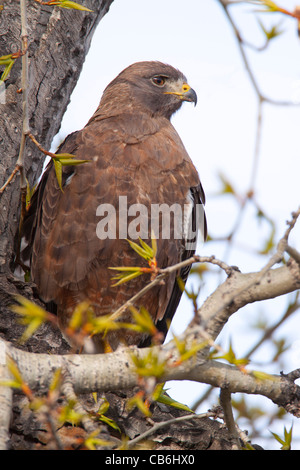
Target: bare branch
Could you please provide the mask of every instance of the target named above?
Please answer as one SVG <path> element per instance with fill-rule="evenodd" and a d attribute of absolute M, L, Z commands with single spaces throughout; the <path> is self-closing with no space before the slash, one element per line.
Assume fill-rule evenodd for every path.
<path fill-rule="evenodd" d="M 8 353 L 17 364 L 23 379 L 32 389 L 46 390 L 51 382 L 53 371 L 62 367 L 67 369 L 76 393 L 86 393 L 92 391 L 107 391 L 133 389 L 138 383 L 138 379 L 130 353 L 133 349 L 120 350 L 104 355 L 72 355 L 62 356 L 42 354 L 33 354 L 19 350 L 7 344 Z M 227 387 L 231 393 L 242 392 L 242 393 L 263 395 L 296 416 L 300 416 L 299 404 L 300 394 L 300 388 L 294 384 L 287 378 L 283 376 L 267 376 L 260 380 L 254 372 L 246 373 L 233 366 L 212 361 L 204 361 L 200 364 L 193 358 L 189 361 L 173 367 L 178 358 L 178 352 L 175 343 L 171 342 L 166 345 L 154 347 L 156 353 L 160 355 L 161 360 L 168 360 L 168 366 L 161 381 L 176 380 L 192 380 L 212 385 L 221 388 Z M 143 357 L 149 353 L 149 348 L 134 350 L 136 355 Z"/>
<path fill-rule="evenodd" d="M 224 420 L 226 424 L 228 430 L 234 439 L 236 443 L 236 448 L 239 449 L 241 448 L 239 441 L 239 437 L 233 415 L 231 403 L 231 394 L 227 388 L 221 388 L 220 391 L 220 403 L 222 407 L 224 415 Z"/>
<path fill-rule="evenodd" d="M 216 290 L 204 303 L 201 307 L 198 312 L 202 324 L 212 340 L 216 339 L 225 324 L 231 315 L 247 304 L 257 301 L 273 298 L 296 290 L 300 288 L 300 273 L 299 266 L 295 261 L 290 260 L 287 265 L 276 269 L 269 269 L 267 273 L 262 277 L 260 272 L 243 274 L 235 271 L 223 284 L 219 286 Z"/>
<path fill-rule="evenodd" d="M 250 80 L 255 91 L 257 95 L 259 102 L 263 103 L 266 102 L 272 105 L 281 106 L 295 106 L 295 103 L 291 101 L 279 101 L 265 96 L 262 92 L 256 79 L 245 52 L 244 49 L 244 45 L 250 45 L 244 41 L 238 28 L 230 13 L 229 8 L 231 4 L 242 3 L 240 2 L 229 2 L 226 0 L 219 0 L 220 5 L 222 6 L 225 14 L 234 32 L 236 38 L 238 42 L 238 45 L 243 62 Z M 281 10 L 281 11 L 292 16 L 297 17 L 293 13 Z"/>
<path fill-rule="evenodd" d="M 288 245 L 286 247 L 286 251 L 300 266 L 300 255 L 299 251 L 298 251 L 294 248 Z"/>
<path fill-rule="evenodd" d="M 99 435 L 101 431 L 101 426 L 98 426 L 89 416 L 86 410 L 84 409 L 75 393 L 70 375 L 65 369 L 64 374 L 64 380 L 62 386 L 62 391 L 68 401 L 74 403 L 74 409 L 81 417 L 81 422 L 84 428 L 89 435 L 97 431 Z"/>
<path fill-rule="evenodd" d="M 300 214 L 300 207 L 296 212 L 292 212 L 292 220 L 287 222 L 288 226 L 284 235 L 278 242 L 277 249 L 275 253 L 261 271 L 254 273 L 243 274 L 233 270 L 231 275 L 204 303 L 198 312 L 202 323 L 211 339 L 215 340 L 230 316 L 235 312 L 245 305 L 252 302 L 269 298 L 273 298 L 293 291 L 299 289 L 300 285 L 300 272 L 299 265 L 292 258 L 285 267 L 272 270 L 271 268 L 282 260 L 287 245 L 289 234 L 295 225 Z"/>
<path fill-rule="evenodd" d="M 22 133 L 19 151 L 19 156 L 13 171 L 5 183 L 0 189 L 0 194 L 4 191 L 14 178 L 19 171 L 21 177 L 20 182 L 21 191 L 26 191 L 26 182 L 24 170 L 24 154 L 26 138 L 29 132 L 28 93 L 28 40 L 27 23 L 26 0 L 20 0 L 21 22 L 21 30 L 22 52 L 20 52 L 22 63 L 22 117 L 23 121 L 22 128 Z"/>
<path fill-rule="evenodd" d="M 191 414 L 170 419 L 166 421 L 155 423 L 151 429 L 149 429 L 140 435 L 128 442 L 128 449 L 132 448 L 142 441 L 146 439 L 153 434 L 164 427 L 168 427 L 173 424 L 184 421 L 199 419 L 207 418 L 211 417 L 215 418 L 216 414 L 213 412 L 206 412 L 208 413 L 196 414 Z"/>
<path fill-rule="evenodd" d="M 174 272 L 179 272 L 183 268 L 197 262 L 202 263 L 210 263 L 218 266 L 225 271 L 228 276 L 234 268 L 230 266 L 224 262 L 220 260 L 215 258 L 215 256 L 200 256 L 194 255 L 194 256 L 186 260 L 169 267 L 161 269 L 157 269 L 159 273 L 157 277 L 150 282 L 140 291 L 132 297 L 111 315 L 111 320 L 116 320 L 125 310 L 131 306 L 141 297 L 151 289 L 155 286 L 163 282 L 166 276 Z"/>
<path fill-rule="evenodd" d="M 22 100 L 23 122 L 22 134 L 19 155 L 16 165 L 19 169 L 21 177 L 21 189 L 26 189 L 26 182 L 24 172 L 24 154 L 26 137 L 29 132 L 29 124 L 28 101 L 28 40 L 27 23 L 26 0 L 20 0 L 21 22 L 21 29 L 22 51 L 23 52 L 22 57 Z"/>

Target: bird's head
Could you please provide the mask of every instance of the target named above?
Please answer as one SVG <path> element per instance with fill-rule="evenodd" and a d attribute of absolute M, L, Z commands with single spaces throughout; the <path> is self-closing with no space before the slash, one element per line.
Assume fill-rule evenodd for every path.
<path fill-rule="evenodd" d="M 190 87 L 185 76 L 178 70 L 171 66 L 160 62 L 152 61 L 136 62 L 124 70 L 107 86 L 104 92 L 101 104 L 105 104 L 109 101 L 116 100 L 120 109 L 123 102 L 127 106 L 132 106 L 136 110 L 140 109 L 153 115 L 163 116 L 169 119 L 181 106 L 184 101 L 197 103 L 197 96 L 195 91 Z"/>

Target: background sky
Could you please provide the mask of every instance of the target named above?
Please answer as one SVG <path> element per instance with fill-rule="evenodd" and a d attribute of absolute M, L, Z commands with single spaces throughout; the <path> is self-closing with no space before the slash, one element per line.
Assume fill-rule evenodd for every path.
<path fill-rule="evenodd" d="M 53 142 L 53 150 L 67 134 L 84 126 L 97 107 L 105 87 L 120 71 L 132 63 L 143 60 L 157 60 L 171 64 L 182 71 L 199 96 L 196 109 L 186 102 L 172 120 L 199 172 L 207 197 L 206 210 L 210 235 L 218 238 L 226 236 L 232 229 L 238 213 L 238 205 L 232 196 L 218 196 L 222 187 L 219 175 L 223 174 L 242 195 L 249 187 L 254 155 L 258 105 L 257 98 L 242 60 L 232 29 L 217 0 L 165 0 L 161 2 L 142 0 L 115 0 L 108 13 L 100 23 L 96 32 L 79 81 L 62 123 L 60 132 Z M 255 197 L 264 211 L 276 224 L 276 243 L 283 234 L 292 211 L 298 208 L 300 200 L 300 160 L 299 136 L 300 114 L 300 44 L 295 20 L 276 14 L 257 14 L 254 6 L 241 4 L 231 7 L 232 14 L 244 39 L 258 46 L 264 45 L 264 36 L 258 23 L 258 17 L 267 27 L 279 23 L 283 34 L 273 40 L 265 51 L 259 53 L 249 48 L 246 53 L 255 76 L 264 95 L 273 99 L 292 102 L 293 106 L 273 106 L 266 103 L 263 108 L 262 137 L 255 184 Z M 210 242 L 199 248 L 199 254 L 216 256 L 231 264 L 236 265 L 244 272 L 259 271 L 269 258 L 256 255 L 255 251 L 262 248 L 270 233 L 270 225 L 256 217 L 256 210 L 250 206 L 245 212 L 236 240 L 235 248 L 228 251 L 224 243 Z M 287 302 L 286 297 L 246 307 L 229 321 L 219 341 L 227 348 L 230 337 L 239 358 L 244 355 L 259 336 L 251 326 L 258 318 L 267 317 L 273 324 L 282 314 Z M 287 371 L 300 367 L 300 321 L 299 312 L 284 327 L 281 333 L 288 336 L 291 348 L 285 354 Z M 186 382 L 169 383 L 171 396 L 191 406 L 204 389 L 204 385 Z M 192 308 L 184 297 L 172 324 L 172 330 L 177 334 L 183 331 L 192 314 Z M 201 287 L 200 304 L 224 278 L 210 274 Z M 300 251 L 300 222 L 292 233 L 290 243 Z M 298 1 L 282 0 L 279 4 L 293 11 Z M 278 366 L 265 368 L 261 365 L 264 371 L 279 373 Z M 265 352 L 261 348 L 256 356 L 262 364 Z M 263 407 L 271 406 L 265 399 L 256 398 Z M 191 279 L 189 285 L 199 285 L 198 279 Z M 282 434 L 283 426 L 271 430 Z M 285 426 L 290 426 L 294 420 L 290 417 Z M 199 411 L 207 411 L 206 402 Z M 293 447 L 300 448 L 298 440 Z"/>

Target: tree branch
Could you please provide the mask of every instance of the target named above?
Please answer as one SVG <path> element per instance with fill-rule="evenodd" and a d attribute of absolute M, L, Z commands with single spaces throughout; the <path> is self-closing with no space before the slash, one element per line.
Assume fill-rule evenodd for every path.
<path fill-rule="evenodd" d="M 9 439 L 9 428 L 11 416 L 12 404 L 12 400 L 13 394 L 11 388 L 0 384 L 0 450 L 5 450 L 7 443 Z M 8 370 L 6 366 L 6 361 L 5 344 L 0 341 L 0 379 L 4 381 L 10 379 Z"/>
<path fill-rule="evenodd" d="M 129 352 L 134 353 L 140 358 L 147 356 L 150 348 L 140 349 L 130 348 L 103 355 L 72 355 L 62 356 L 42 354 L 34 354 L 18 350 L 8 343 L 4 343 L 8 354 L 17 364 L 23 379 L 29 386 L 31 390 L 46 391 L 50 385 L 54 371 L 59 368 L 64 368 L 70 375 L 75 392 L 80 394 L 95 391 L 114 391 L 132 389 L 140 382 Z M 168 364 L 165 374 L 160 378 L 161 381 L 178 380 L 190 380 L 208 384 L 221 388 L 227 388 L 230 393 L 240 392 L 250 394 L 258 394 L 266 397 L 296 416 L 300 416 L 299 402 L 300 398 L 300 388 L 291 382 L 290 377 L 270 375 L 259 378 L 259 374 L 252 372 L 246 373 L 233 366 L 213 361 L 204 361 L 200 364 L 193 357 L 190 361 L 177 365 L 179 356 L 175 343 L 171 341 L 167 345 L 154 347 L 154 352 L 158 354 L 161 361 L 165 360 Z"/>
<path fill-rule="evenodd" d="M 198 311 L 201 322 L 208 336 L 214 341 L 220 332 L 230 316 L 245 305 L 257 301 L 276 297 L 293 291 L 299 289 L 300 285 L 300 266 L 292 257 L 286 266 L 272 270 L 273 266 L 281 261 L 288 244 L 288 239 L 291 231 L 294 227 L 300 214 L 300 206 L 298 210 L 292 213 L 292 219 L 287 222 L 288 227 L 285 232 L 284 236 L 278 242 L 276 251 L 260 272 L 244 274 L 233 270 L 232 273 L 224 283 L 209 297 Z"/>
<path fill-rule="evenodd" d="M 159 274 L 150 282 L 142 289 L 119 308 L 111 315 L 111 320 L 116 320 L 127 308 L 131 306 L 141 297 L 151 289 L 155 286 L 163 282 L 166 276 L 183 268 L 197 262 L 200 263 L 210 263 L 218 266 L 225 271 L 228 276 L 234 268 L 231 267 L 224 262 L 218 259 L 213 256 L 200 256 L 194 255 L 188 259 L 166 268 L 159 269 Z"/>
<path fill-rule="evenodd" d="M 132 448 L 142 441 L 146 439 L 155 433 L 159 430 L 165 427 L 168 427 L 173 424 L 183 421 L 187 421 L 191 420 L 207 418 L 216 416 L 214 412 L 206 412 L 208 413 L 196 414 L 191 414 L 178 417 L 166 421 L 154 423 L 152 428 L 146 431 L 142 434 L 131 440 L 128 444 L 128 449 Z"/>
<path fill-rule="evenodd" d="M 231 394 L 228 388 L 221 388 L 220 391 L 220 403 L 223 410 L 224 416 L 224 420 L 226 424 L 228 430 L 234 439 L 236 444 L 236 448 L 239 449 L 241 448 L 239 441 L 239 437 L 233 415 L 231 403 Z"/>

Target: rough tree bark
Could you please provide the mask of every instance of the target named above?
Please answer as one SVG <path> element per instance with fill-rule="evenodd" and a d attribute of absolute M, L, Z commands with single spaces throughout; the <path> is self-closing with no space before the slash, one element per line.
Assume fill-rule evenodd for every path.
<path fill-rule="evenodd" d="M 49 149 L 52 140 L 59 129 L 62 118 L 80 74 L 96 26 L 108 10 L 113 0 L 87 0 L 84 5 L 94 11 L 92 13 L 41 5 L 33 0 L 27 1 L 28 29 L 29 82 L 28 98 L 29 103 L 29 122 L 33 134 L 44 148 Z M 16 91 L 21 88 L 21 60 L 16 60 L 6 84 L 6 101 L 1 105 L 0 122 L 0 187 L 4 183 L 13 170 L 18 157 L 22 125 L 22 95 Z M 19 178 L 18 175 L 1 196 L 1 206 L 0 229 L 1 236 L 0 253 L 0 273 L 6 273 L 13 257 L 15 236 L 18 226 L 20 203 Z M 14 0 L 0 1 L 3 8 L 0 12 L 0 48 L 1 56 L 17 52 L 21 49 L 20 33 L 21 29 L 20 8 L 19 2 Z M 26 155 L 25 164 L 26 176 L 31 187 L 42 171 L 44 156 L 29 140 L 26 144 Z"/>

